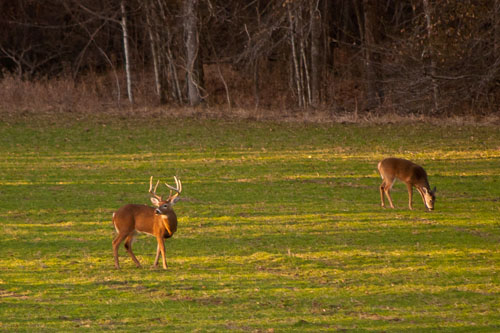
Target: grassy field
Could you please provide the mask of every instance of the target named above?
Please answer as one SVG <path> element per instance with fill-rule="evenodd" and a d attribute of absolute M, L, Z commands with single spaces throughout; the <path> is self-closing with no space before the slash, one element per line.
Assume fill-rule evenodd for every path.
<path fill-rule="evenodd" d="M 432 125 L 421 123 L 376 125 L 358 124 L 290 124 L 183 119 L 173 119 L 160 115 L 155 119 L 129 119 L 122 117 L 0 119 L 0 332 L 66 331 L 223 331 L 228 330 L 274 332 L 287 331 L 465 332 L 498 332 L 500 328 L 500 133 L 498 126 Z M 149 203 L 148 189 L 150 174 L 172 184 L 174 174 L 183 181 L 182 199 L 175 207 L 180 226 L 172 239 L 166 240 L 168 271 L 152 268 L 156 247 L 156 239 L 142 234 L 134 244 L 134 251 L 145 268 L 137 269 L 122 247 L 120 251 L 121 270 L 114 269 L 111 243 L 115 232 L 111 222 L 111 213 L 125 203 Z M 412 159 L 427 168 L 431 185 L 438 187 L 436 210 L 428 213 L 415 190 L 413 211 L 408 211 L 406 187 L 398 182 L 392 191 L 396 209 L 381 209 L 378 187 L 382 181 L 376 171 L 377 161 L 390 155 Z"/>

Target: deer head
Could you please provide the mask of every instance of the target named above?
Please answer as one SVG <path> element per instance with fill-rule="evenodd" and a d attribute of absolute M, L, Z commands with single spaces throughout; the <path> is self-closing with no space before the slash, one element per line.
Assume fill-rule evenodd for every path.
<path fill-rule="evenodd" d="M 434 210 L 434 206 L 435 198 L 436 187 L 435 187 L 431 190 L 429 190 L 425 187 L 422 188 L 423 193 L 423 197 L 425 204 L 426 208 L 429 210 Z"/>
<path fill-rule="evenodd" d="M 150 181 L 150 185 L 149 192 L 152 196 L 151 201 L 156 208 L 155 211 L 156 214 L 163 215 L 172 210 L 172 206 L 179 200 L 179 195 L 182 190 L 182 184 L 180 180 L 179 181 L 175 175 L 174 179 L 176 183 L 176 187 L 171 186 L 166 183 L 164 184 L 170 189 L 170 193 L 168 198 L 164 199 L 159 195 L 155 193 L 159 183 L 159 179 L 154 188 L 154 190 L 152 184 L 153 176 L 151 176 Z"/>

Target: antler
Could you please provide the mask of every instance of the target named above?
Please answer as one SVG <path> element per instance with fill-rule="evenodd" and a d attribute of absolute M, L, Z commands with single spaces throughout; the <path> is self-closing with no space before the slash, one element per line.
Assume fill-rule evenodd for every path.
<path fill-rule="evenodd" d="M 172 199 L 175 198 L 181 193 L 182 189 L 182 184 L 180 180 L 175 176 L 174 175 L 174 179 L 176 183 L 176 187 L 175 188 L 171 186 L 166 183 L 165 184 L 170 190 L 170 195 L 169 195 Z M 176 191 L 178 193 L 175 193 L 172 197 L 172 191 Z"/>
<path fill-rule="evenodd" d="M 157 195 L 156 192 L 157 187 L 159 183 L 159 179 L 157 182 L 155 186 L 154 190 L 152 190 L 152 184 L 153 176 L 151 176 L 150 180 L 150 184 L 149 193 L 150 193 L 156 198 L 161 201 L 162 200 L 161 196 Z"/>

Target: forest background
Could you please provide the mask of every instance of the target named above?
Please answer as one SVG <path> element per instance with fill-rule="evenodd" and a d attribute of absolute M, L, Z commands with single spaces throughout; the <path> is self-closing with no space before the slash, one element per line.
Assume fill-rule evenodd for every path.
<path fill-rule="evenodd" d="M 337 0 L 264 0 L 242 1 L 202 0 L 169 1 L 163 0 L 44 0 L 0 1 L 0 111 L 5 112 L 84 111 L 99 112 L 133 106 L 134 113 L 157 107 L 172 109 L 203 105 L 205 110 L 258 110 L 262 114 L 271 113 L 285 116 L 313 110 L 333 118 L 341 114 L 383 114 L 450 116 L 472 115 L 477 117 L 498 113 L 500 97 L 500 0 L 407 0 L 403 1 Z"/>

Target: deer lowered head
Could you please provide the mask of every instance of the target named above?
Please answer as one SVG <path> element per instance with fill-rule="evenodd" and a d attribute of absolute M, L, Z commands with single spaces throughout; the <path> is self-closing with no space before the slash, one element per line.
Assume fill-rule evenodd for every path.
<path fill-rule="evenodd" d="M 434 210 L 434 205 L 436 198 L 435 194 L 437 190 L 435 186 L 431 191 L 430 187 L 422 187 L 421 190 L 422 190 L 424 203 L 427 209 L 430 211 Z"/>

